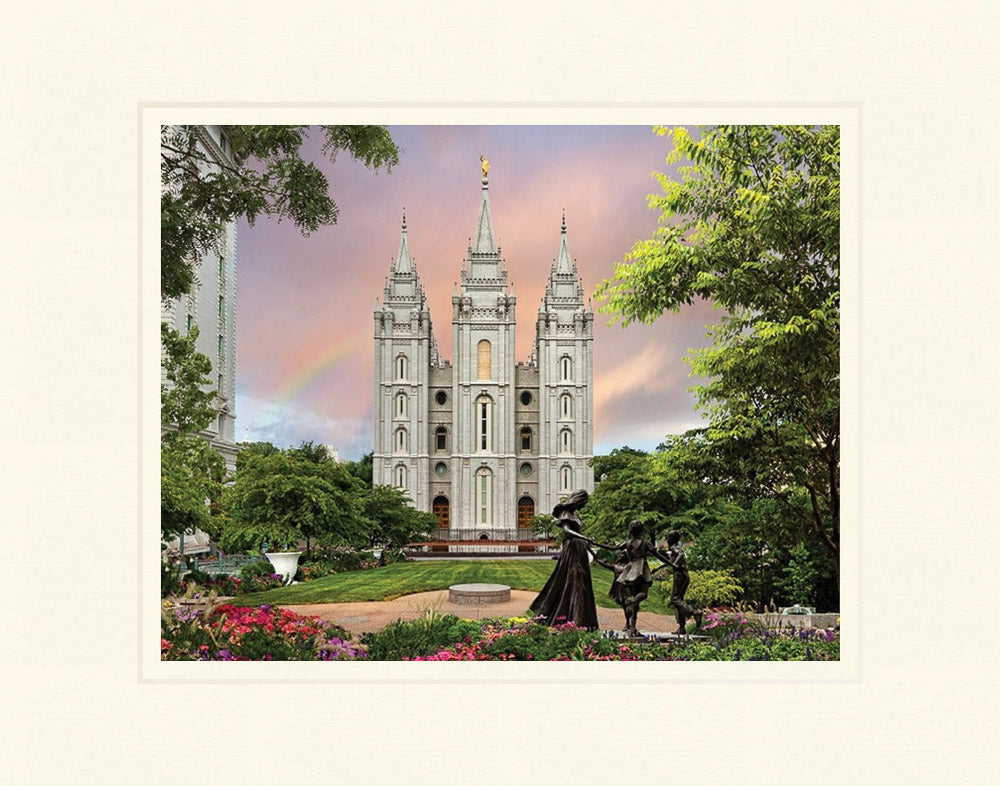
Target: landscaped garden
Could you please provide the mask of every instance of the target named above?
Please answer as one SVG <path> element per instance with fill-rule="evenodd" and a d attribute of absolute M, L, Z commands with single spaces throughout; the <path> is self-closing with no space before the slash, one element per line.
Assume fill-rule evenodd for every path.
<path fill-rule="evenodd" d="M 473 621 L 429 611 L 421 619 L 395 622 L 354 642 L 349 632 L 331 623 L 267 605 L 252 607 L 208 603 L 204 608 L 185 607 L 168 600 L 163 602 L 161 636 L 161 658 L 173 661 L 248 660 L 423 660 L 586 661 L 593 660 L 642 661 L 661 660 L 690 661 L 839 660 L 839 633 L 835 630 L 771 629 L 743 615 L 708 614 L 703 630 L 704 637 L 674 639 L 664 644 L 655 640 L 624 641 L 604 633 L 585 631 L 571 622 L 549 627 L 526 617 Z"/>
<path fill-rule="evenodd" d="M 547 627 L 526 616 L 473 621 L 431 610 L 417 620 L 393 622 L 376 632 L 363 634 L 355 641 L 347 630 L 318 618 L 299 615 L 278 606 L 287 605 L 387 600 L 409 594 L 444 589 L 455 583 L 502 583 L 514 588 L 538 592 L 554 567 L 551 560 L 483 560 L 396 562 L 382 567 L 361 559 L 346 560 L 343 571 L 284 587 L 262 564 L 248 566 L 245 577 L 210 580 L 204 586 L 188 581 L 184 595 L 163 599 L 161 627 L 161 657 L 165 660 L 767 660 L 836 660 L 839 656 L 839 632 L 833 629 L 796 631 L 787 625 L 775 630 L 775 621 L 736 612 L 707 614 L 700 637 L 663 643 L 655 640 L 624 641 L 605 632 L 589 632 L 570 623 Z M 592 573 L 597 604 L 610 608 L 616 605 L 607 595 L 612 574 L 595 564 Z M 708 571 L 692 573 L 692 587 L 698 593 L 725 592 L 726 583 Z M 655 585 L 642 610 L 670 615 L 662 585 Z M 228 590 L 234 590 L 235 601 L 218 600 Z M 264 590 L 247 593 L 241 588 Z"/>

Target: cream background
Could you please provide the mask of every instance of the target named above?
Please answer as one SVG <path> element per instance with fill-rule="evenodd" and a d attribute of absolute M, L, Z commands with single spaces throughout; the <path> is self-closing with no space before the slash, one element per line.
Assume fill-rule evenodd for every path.
<path fill-rule="evenodd" d="M 147 3 L 111 4 L 105 0 L 79 9 L 43 2 L 6 11 L 0 39 L 0 152 L 7 186 L 0 190 L 0 289 L 4 295 L 0 406 L 0 519 L 7 548 L 38 561 L 5 573 L 0 679 L 5 698 L 0 739 L 5 781 L 15 783 L 168 783 L 209 773 L 226 782 L 263 783 L 282 776 L 289 760 L 298 779 L 515 782 L 557 784 L 640 777 L 726 783 L 992 782 L 997 760 L 997 478 L 997 142 L 997 13 L 994 3 L 968 2 L 949 9 L 916 1 L 810 9 L 793 2 L 680 6 L 669 2 L 509 4 L 480 11 L 471 3 L 437 2 L 433 18 L 418 3 L 371 2 L 364 16 L 308 1 L 279 12 L 274 4 L 214 2 L 196 11 Z M 826 680 L 809 664 L 789 664 L 785 673 L 695 669 L 659 682 L 620 668 L 520 674 L 466 668 L 417 682 L 405 671 L 344 673 L 344 682 L 311 682 L 316 671 L 284 673 L 272 683 L 228 682 L 203 672 L 165 683 L 141 654 L 137 619 L 151 610 L 138 579 L 149 548 L 137 535 L 156 492 L 155 445 L 138 434 L 156 432 L 155 387 L 139 418 L 140 380 L 158 361 L 148 347 L 150 302 L 156 309 L 156 266 L 136 262 L 156 237 L 138 229 L 140 126 L 165 104 L 259 110 L 253 122 L 289 122 L 287 112 L 266 112 L 263 102 L 312 107 L 294 122 L 319 122 L 351 104 L 366 122 L 441 120 L 454 104 L 458 122 L 626 122 L 660 112 L 667 122 L 731 120 L 734 112 L 773 114 L 783 108 L 799 121 L 827 112 L 861 119 L 860 463 L 844 452 L 845 518 L 853 470 L 863 516 L 854 544 L 845 531 L 844 552 L 854 554 L 861 613 L 855 612 L 854 649 Z M 845 380 L 851 349 L 848 262 L 853 229 L 845 222 Z M 845 438 L 858 398 L 845 388 Z M 779 748 L 803 743 L 814 753 L 781 756 Z M 203 122 L 195 111 L 173 114 L 176 122 Z"/>

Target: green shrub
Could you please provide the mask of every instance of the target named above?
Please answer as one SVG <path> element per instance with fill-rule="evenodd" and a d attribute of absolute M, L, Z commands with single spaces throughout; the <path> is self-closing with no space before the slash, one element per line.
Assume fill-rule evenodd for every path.
<path fill-rule="evenodd" d="M 245 566 L 240 570 L 240 579 L 250 579 L 269 576 L 274 573 L 274 568 L 268 560 L 261 560 Z"/>
<path fill-rule="evenodd" d="M 397 660 L 433 654 L 442 649 L 462 641 L 467 637 L 478 639 L 481 631 L 478 623 L 448 614 L 442 615 L 430 609 L 424 617 L 410 621 L 397 620 L 377 632 L 363 634 L 359 642 L 365 646 L 371 660 Z"/>
<path fill-rule="evenodd" d="M 712 570 L 693 570 L 689 572 L 690 578 L 690 583 L 685 595 L 685 599 L 690 606 L 702 609 L 724 606 L 731 606 L 743 595 L 743 589 L 739 582 L 729 570 L 716 571 Z M 661 583 L 660 588 L 665 600 L 669 601 L 672 585 L 672 581 L 668 578 Z"/>
<path fill-rule="evenodd" d="M 171 562 L 166 560 L 161 560 L 161 598 L 165 598 L 169 595 L 177 595 L 183 592 L 182 581 L 180 577 L 179 565 L 175 562 Z"/>
<path fill-rule="evenodd" d="M 196 569 L 190 569 L 184 577 L 184 581 L 187 585 L 196 584 L 203 586 L 208 585 L 212 580 L 212 576 L 206 572 Z"/>

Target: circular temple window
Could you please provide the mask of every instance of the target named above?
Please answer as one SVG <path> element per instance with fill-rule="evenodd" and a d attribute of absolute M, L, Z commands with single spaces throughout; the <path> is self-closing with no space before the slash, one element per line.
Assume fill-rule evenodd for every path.
<path fill-rule="evenodd" d="M 526 477 L 531 475 L 533 471 L 532 465 L 529 463 L 523 463 L 520 467 L 520 471 L 522 475 Z"/>
<path fill-rule="evenodd" d="M 447 466 L 444 462 L 440 462 L 435 465 L 435 472 L 438 476 L 442 476 L 446 474 L 447 470 Z"/>
<path fill-rule="evenodd" d="M 447 400 L 447 394 L 443 391 L 438 391 L 435 395 L 435 400 L 438 405 L 444 405 Z"/>
<path fill-rule="evenodd" d="M 520 400 L 523 405 L 528 406 L 532 401 L 532 394 L 528 391 L 523 391 L 520 396 Z"/>

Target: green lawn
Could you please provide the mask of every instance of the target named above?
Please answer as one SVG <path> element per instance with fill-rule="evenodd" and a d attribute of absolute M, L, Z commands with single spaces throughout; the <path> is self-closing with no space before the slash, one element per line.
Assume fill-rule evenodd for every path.
<path fill-rule="evenodd" d="M 266 592 L 239 596 L 239 602 L 254 605 L 263 603 L 287 605 L 389 600 L 405 595 L 443 589 L 458 583 L 494 583 L 507 585 L 513 589 L 539 592 L 554 568 L 555 560 L 461 560 L 457 561 L 419 561 L 395 563 L 375 569 L 346 572 Z M 613 573 L 599 566 L 591 566 L 596 601 L 599 606 L 614 608 L 616 604 L 607 596 Z M 657 581 L 651 589 L 649 598 L 642 603 L 641 610 L 669 615 Z"/>

